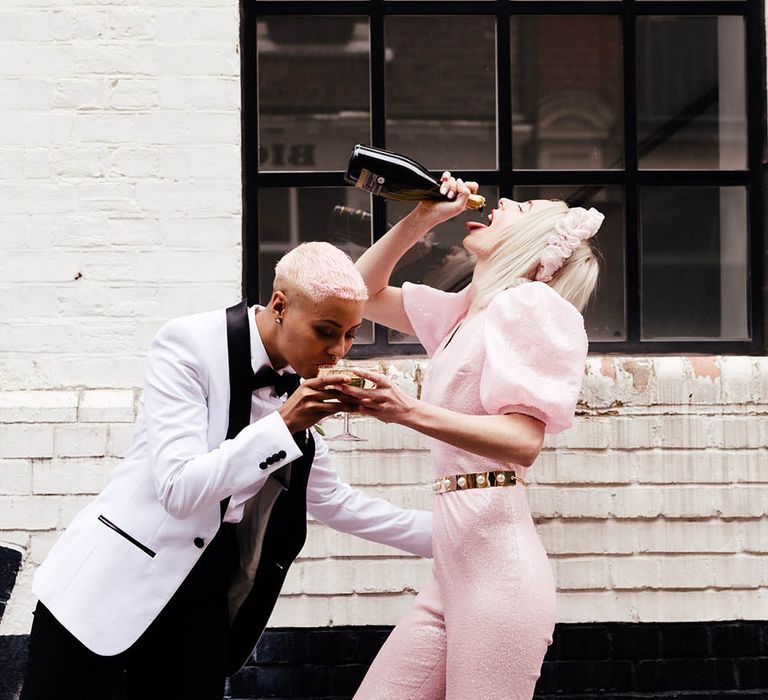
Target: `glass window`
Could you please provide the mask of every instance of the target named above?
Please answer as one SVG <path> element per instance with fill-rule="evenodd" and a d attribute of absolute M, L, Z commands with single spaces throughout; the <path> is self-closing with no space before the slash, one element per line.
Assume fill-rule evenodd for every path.
<path fill-rule="evenodd" d="M 739 16 L 699 17 L 652 17 L 639 17 L 637 27 L 637 66 L 638 154 L 641 168 L 666 169 L 742 169 L 746 167 L 746 107 L 744 19 Z"/>
<path fill-rule="evenodd" d="M 519 16 L 511 18 L 510 30 L 513 116 L 512 123 L 513 167 L 537 169 L 604 169 L 621 168 L 623 164 L 622 51 L 621 25 L 618 17 L 575 16 Z"/>
<path fill-rule="evenodd" d="M 405 154 L 429 167 L 439 159 L 442 169 L 496 169 L 495 18 L 484 16 L 396 16 L 386 18 L 385 30 L 387 143 L 389 149 Z M 471 52 L 460 51 L 457 47 L 471 47 Z"/>
<path fill-rule="evenodd" d="M 343 175 L 352 146 L 359 142 L 399 152 L 423 164 L 437 177 L 445 169 L 480 182 L 490 212 L 499 196 L 518 200 L 560 198 L 579 206 L 594 206 L 607 216 L 593 244 L 602 262 L 597 291 L 584 316 L 593 352 L 764 353 L 765 316 L 758 281 L 764 278 L 765 189 L 759 155 L 766 150 L 764 109 L 765 89 L 764 23 L 751 2 L 724 0 L 714 9 L 711 0 L 687 0 L 664 12 L 662 4 L 635 0 L 601 4 L 557 1 L 485 3 L 481 15 L 452 3 L 421 3 L 416 14 L 408 3 L 354 3 L 346 16 L 344 3 L 250 0 L 244 4 L 243 78 L 245 282 L 250 300 L 270 294 L 274 261 L 301 240 L 331 240 L 355 257 L 409 211 L 414 204 L 386 202 L 346 186 Z M 427 235 L 394 269 L 393 285 L 409 279 L 452 291 L 462 288 L 471 278 L 474 262 L 461 245 L 469 213 Z M 369 327 L 353 351 L 358 357 L 424 352 L 414 338 Z"/>
<path fill-rule="evenodd" d="M 673 338 L 679 339 L 710 338 L 738 340 L 749 338 L 747 307 L 748 259 L 745 187 L 646 187 L 641 189 L 641 242 L 642 334 L 644 339 Z"/>
<path fill-rule="evenodd" d="M 308 16 L 280 15 L 261 18 L 257 23 L 259 170 L 267 171 L 337 170 L 344 167 L 352 144 L 368 141 L 370 116 L 369 95 L 369 42 L 367 18 L 348 16 Z"/>

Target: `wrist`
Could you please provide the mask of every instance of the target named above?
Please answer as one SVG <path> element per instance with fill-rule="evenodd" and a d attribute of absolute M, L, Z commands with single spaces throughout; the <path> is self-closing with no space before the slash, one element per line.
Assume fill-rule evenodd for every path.
<path fill-rule="evenodd" d="M 276 411 L 281 417 L 287 428 L 291 433 L 295 432 L 295 428 L 292 421 L 290 419 L 290 415 L 289 411 L 285 410 L 285 404 Z"/>
<path fill-rule="evenodd" d="M 404 409 L 401 414 L 400 418 L 397 422 L 406 427 L 417 430 L 423 424 L 424 415 L 426 404 L 422 401 L 413 397 L 407 397 Z"/>
<path fill-rule="evenodd" d="M 443 221 L 435 214 L 433 203 L 421 202 L 407 216 L 416 234 L 416 231 L 419 238 L 423 236 Z"/>

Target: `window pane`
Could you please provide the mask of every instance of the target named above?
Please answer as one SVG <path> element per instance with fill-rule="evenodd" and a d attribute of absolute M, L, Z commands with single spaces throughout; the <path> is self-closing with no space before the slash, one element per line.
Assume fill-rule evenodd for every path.
<path fill-rule="evenodd" d="M 622 51 L 621 26 L 618 16 L 519 16 L 510 18 L 511 44 L 513 128 L 513 167 L 520 169 L 607 169 L 623 167 Z"/>
<path fill-rule="evenodd" d="M 300 243 L 308 241 L 327 241 L 348 253 L 353 259 L 357 259 L 372 243 L 369 194 L 353 188 L 308 188 L 278 188 L 260 189 L 258 199 L 259 254 L 259 280 L 260 302 L 266 304 L 271 297 L 275 265 L 281 256 Z M 370 321 L 364 321 L 357 338 L 356 344 L 373 342 L 373 329 Z"/>
<path fill-rule="evenodd" d="M 566 186 L 528 187 L 521 186 L 514 189 L 515 198 L 520 201 L 532 199 L 562 199 L 571 206 L 594 207 L 605 215 L 605 220 L 596 236 L 591 239 L 600 259 L 600 272 L 596 291 L 584 314 L 586 327 L 590 341 L 620 341 L 626 339 L 625 268 L 625 242 L 623 189 L 618 186 Z"/>
<path fill-rule="evenodd" d="M 647 187 L 641 189 L 641 257 L 642 337 L 646 339 L 660 338 L 675 339 L 749 339 L 747 282 L 748 278 L 747 213 L 746 189 L 741 187 Z"/>
<path fill-rule="evenodd" d="M 496 119 L 495 18 L 485 16 L 399 16 L 387 18 L 385 23 L 387 147 L 415 159 L 431 170 L 458 169 L 496 169 Z M 468 48 L 457 52 L 457 46 Z"/>
<path fill-rule="evenodd" d="M 715 17 L 639 17 L 637 27 L 638 151 L 640 167 L 667 169 L 740 169 L 746 167 L 746 120 L 744 19 L 738 16 Z"/>
<path fill-rule="evenodd" d="M 495 187 L 485 186 L 479 190 L 486 198 L 489 204 L 483 214 L 469 211 L 441 225 L 429 233 L 403 257 L 394 270 L 391 280 L 392 286 L 401 286 L 406 281 L 426 284 L 447 291 L 458 291 L 470 284 L 474 265 L 474 257 L 463 247 L 462 242 L 467 235 L 465 223 L 471 220 L 485 220 L 498 199 L 498 191 Z M 388 223 L 394 225 L 413 209 L 413 203 L 399 202 L 387 202 Z M 418 343 L 417 338 L 389 329 L 388 334 L 389 342 L 395 344 Z"/>
<path fill-rule="evenodd" d="M 367 18 L 330 16 L 265 16 L 257 22 L 257 38 L 260 171 L 344 170 L 353 143 L 369 142 L 369 43 Z"/>

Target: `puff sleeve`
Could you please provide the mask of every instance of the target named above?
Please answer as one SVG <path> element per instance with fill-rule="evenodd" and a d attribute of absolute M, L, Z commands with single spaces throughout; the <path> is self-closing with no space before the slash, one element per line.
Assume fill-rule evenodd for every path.
<path fill-rule="evenodd" d="M 578 310 L 543 282 L 531 282 L 497 294 L 487 308 L 484 329 L 485 358 L 480 379 L 480 394 L 483 407 L 490 414 L 521 413 L 535 417 L 545 423 L 547 433 L 557 433 L 571 427 L 583 379 L 588 343 L 582 317 Z"/>
<path fill-rule="evenodd" d="M 417 337 L 426 350 L 428 356 L 431 357 L 442 341 L 469 307 L 470 299 L 470 286 L 457 293 L 446 292 L 426 285 L 405 282 L 402 287 L 402 299 L 405 312 Z"/>

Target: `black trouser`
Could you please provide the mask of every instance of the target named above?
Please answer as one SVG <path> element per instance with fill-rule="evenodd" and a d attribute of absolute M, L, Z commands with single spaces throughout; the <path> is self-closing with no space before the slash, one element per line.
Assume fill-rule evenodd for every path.
<path fill-rule="evenodd" d="M 100 656 L 89 650 L 64 628 L 44 605 L 38 603 L 30 636 L 28 669 L 20 700 L 111 700 L 116 697 L 131 700 L 222 700 L 225 686 L 225 665 L 228 649 L 229 625 L 227 603 L 227 589 L 238 563 L 238 552 L 234 525 L 225 523 L 173 597 L 141 637 L 127 650 L 115 656 Z"/>

